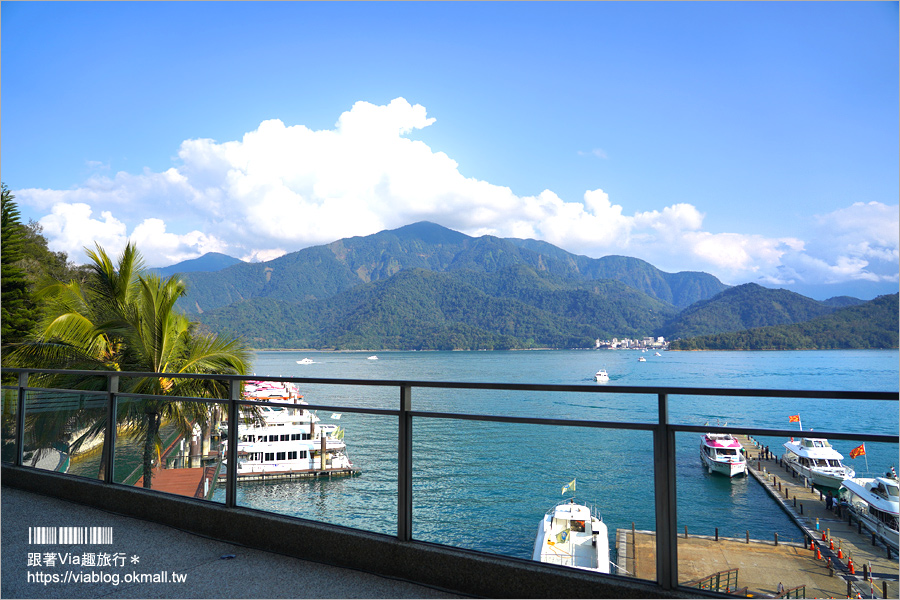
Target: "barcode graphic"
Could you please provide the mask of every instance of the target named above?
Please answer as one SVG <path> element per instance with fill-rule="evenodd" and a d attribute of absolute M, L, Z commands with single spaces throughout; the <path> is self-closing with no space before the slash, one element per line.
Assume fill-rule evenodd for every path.
<path fill-rule="evenodd" d="M 75 544 L 113 544 L 113 527 L 29 527 L 29 545 Z"/>

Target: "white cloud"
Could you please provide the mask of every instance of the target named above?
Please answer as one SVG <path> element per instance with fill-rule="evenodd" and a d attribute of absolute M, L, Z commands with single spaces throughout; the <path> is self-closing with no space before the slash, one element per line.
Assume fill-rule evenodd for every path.
<path fill-rule="evenodd" d="M 549 189 L 535 196 L 517 196 L 510 188 L 464 176 L 453 158 L 405 135 L 435 124 L 423 107 L 399 98 L 382 107 L 361 101 L 339 116 L 333 129 L 314 130 L 269 119 L 237 141 L 185 140 L 178 150 L 179 164 L 163 172 L 97 174 L 72 190 L 16 189 L 18 201 L 50 213 L 40 220 L 53 249 L 66 251 L 73 260 L 84 260 L 80 249 L 97 241 L 111 253 L 119 251 L 129 237 L 137 242 L 149 264 L 161 266 L 216 251 L 248 260 L 270 260 L 284 253 L 354 235 L 364 235 L 426 219 L 467 233 L 542 239 L 573 252 L 595 256 L 620 253 L 642 258 L 666 270 L 706 270 L 733 284 L 750 280 L 775 283 L 865 280 L 896 281 L 898 270 L 898 207 L 872 202 L 858 204 L 815 218 L 816 233 L 812 239 L 770 238 L 752 233 L 704 231 L 704 214 L 687 202 L 627 214 L 601 189 L 588 190 L 580 200 L 565 200 Z M 602 149 L 586 153 L 603 159 Z"/>

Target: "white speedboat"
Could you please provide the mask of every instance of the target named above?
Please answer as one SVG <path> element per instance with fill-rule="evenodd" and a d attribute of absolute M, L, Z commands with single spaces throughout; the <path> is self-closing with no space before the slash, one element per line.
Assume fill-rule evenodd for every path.
<path fill-rule="evenodd" d="M 540 522 L 534 546 L 533 560 L 553 564 L 588 570 L 601 573 L 609 573 L 610 567 L 607 527 L 594 509 L 575 503 L 574 498 L 550 508 Z"/>
<path fill-rule="evenodd" d="M 304 358 L 295 362 L 298 364 L 312 364 L 315 362 L 311 359 L 307 358 Z"/>
<path fill-rule="evenodd" d="M 900 533 L 898 533 L 898 519 L 900 519 L 900 489 L 897 478 L 887 473 L 885 477 L 850 479 L 845 479 L 841 484 L 841 489 L 847 491 L 843 496 L 850 504 L 851 509 L 869 531 L 877 535 L 896 550 L 900 548 Z"/>
<path fill-rule="evenodd" d="M 836 489 L 841 486 L 842 481 L 855 475 L 854 470 L 840 463 L 844 457 L 832 447 L 827 439 L 817 438 L 803 438 L 798 441 L 791 440 L 783 445 L 787 451 L 782 458 L 788 468 L 817 485 Z"/>
<path fill-rule="evenodd" d="M 661 354 L 659 352 L 655 352 L 655 356 L 660 357 L 661 357 Z"/>
<path fill-rule="evenodd" d="M 609 376 L 606 370 L 602 369 L 600 369 L 595 375 L 595 379 L 598 383 L 599 382 L 609 381 Z"/>
<path fill-rule="evenodd" d="M 367 358 L 367 360 L 378 360 L 378 359 L 377 355 L 372 355 Z"/>
<path fill-rule="evenodd" d="M 708 433 L 703 436 L 700 445 L 700 457 L 710 473 L 716 472 L 731 477 L 741 474 L 747 474 L 747 461 L 741 452 L 742 444 L 730 434 L 718 433 Z"/>
<path fill-rule="evenodd" d="M 640 357 L 639 357 L 638 361 L 641 362 L 646 362 L 646 359 L 642 356 Z"/>

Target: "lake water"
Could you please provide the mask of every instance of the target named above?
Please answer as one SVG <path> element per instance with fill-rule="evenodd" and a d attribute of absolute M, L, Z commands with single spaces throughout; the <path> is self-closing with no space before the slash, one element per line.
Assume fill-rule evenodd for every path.
<path fill-rule="evenodd" d="M 414 539 L 529 559 L 538 522 L 545 511 L 562 498 L 561 486 L 576 478 L 578 502 L 596 505 L 612 534 L 618 528 L 655 530 L 652 441 L 650 432 L 474 422 L 463 420 L 414 418 L 413 428 L 413 535 Z M 516 352 L 385 352 L 368 361 L 369 353 L 257 352 L 252 368 L 258 376 L 590 385 L 597 386 L 592 375 L 601 367 L 611 375 L 609 385 L 832 390 L 897 391 L 899 351 L 696 352 L 576 351 L 549 350 Z M 326 480 L 238 485 L 238 501 L 241 505 L 395 536 L 397 497 L 397 417 L 344 413 L 335 421 L 331 411 L 318 411 L 323 421 L 342 425 L 351 461 L 363 470 L 359 477 Z M 752 477 L 730 479 L 705 472 L 698 456 L 699 435 L 677 435 L 677 526 L 696 534 L 744 537 L 748 529 L 752 538 L 803 541 L 799 531 Z M 671 396 L 670 422 L 690 425 L 717 424 L 790 429 L 789 416 L 799 414 L 805 430 L 898 434 L 897 402 L 771 399 Z M 657 397 L 613 394 L 472 391 L 413 388 L 413 410 L 651 423 L 657 421 Z M 300 387 L 309 404 L 397 409 L 399 398 L 398 388 L 342 387 L 309 384 Z M 882 473 L 899 462 L 896 444 L 866 444 L 867 457 L 849 460 L 849 451 L 860 442 L 834 440 L 833 444 L 859 475 Z M 784 438 L 760 439 L 781 455 Z M 308 356 L 314 363 L 301 366 L 295 362 Z"/>

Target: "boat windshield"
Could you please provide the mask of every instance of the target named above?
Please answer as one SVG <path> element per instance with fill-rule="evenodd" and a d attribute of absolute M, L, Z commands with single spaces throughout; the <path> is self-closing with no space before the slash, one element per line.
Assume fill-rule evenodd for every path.
<path fill-rule="evenodd" d="M 721 455 L 733 456 L 737 454 L 737 453 L 736 449 L 728 448 L 724 449 L 719 449 L 718 452 Z"/>

